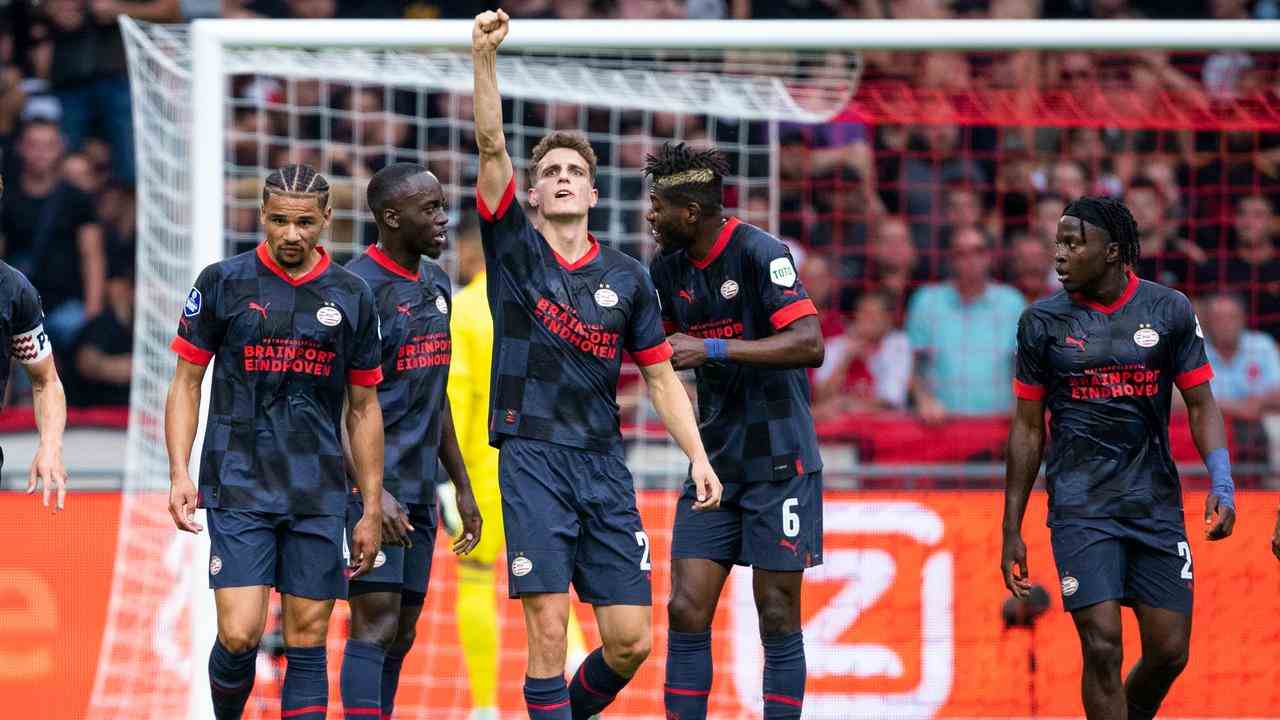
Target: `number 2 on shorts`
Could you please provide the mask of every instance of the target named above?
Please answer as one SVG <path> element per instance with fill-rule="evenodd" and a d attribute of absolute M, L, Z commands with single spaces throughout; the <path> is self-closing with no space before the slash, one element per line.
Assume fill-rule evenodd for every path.
<path fill-rule="evenodd" d="M 636 531 L 635 536 L 638 543 L 642 549 L 642 557 L 639 565 L 640 569 L 646 571 L 651 570 L 650 547 L 650 541 L 645 531 Z"/>
<path fill-rule="evenodd" d="M 1192 568 L 1192 559 L 1190 547 L 1188 541 L 1179 541 L 1177 545 L 1179 557 L 1186 557 L 1186 562 L 1181 571 L 1180 578 L 1188 580 L 1193 579 Z"/>

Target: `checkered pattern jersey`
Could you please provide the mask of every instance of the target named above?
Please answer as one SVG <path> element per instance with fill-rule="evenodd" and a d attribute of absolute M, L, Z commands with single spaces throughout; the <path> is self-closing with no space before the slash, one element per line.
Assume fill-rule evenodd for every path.
<path fill-rule="evenodd" d="M 344 515 L 347 484 L 338 428 L 347 384 L 371 386 L 381 381 L 381 347 L 376 306 L 368 285 L 355 274 L 332 263 L 325 252 L 313 270 L 295 280 L 277 265 L 265 245 L 203 269 L 184 306 L 172 348 L 183 359 L 203 366 L 214 360 L 211 397 L 199 473 L 201 506 L 281 513 Z"/>
<path fill-rule="evenodd" d="M 4 396 L 13 360 L 26 364 L 35 363 L 50 355 L 53 350 L 43 328 L 44 317 L 38 293 L 24 274 L 0 260 L 0 345 L 7 349 L 0 364 L 0 399 Z"/>
<path fill-rule="evenodd" d="M 487 265 L 487 290 L 494 323 L 495 349 L 491 372 L 490 442 L 497 447 L 506 435 L 548 441 L 586 450 L 622 455 L 622 444 L 616 390 L 624 350 L 641 366 L 665 362 L 672 354 L 661 327 L 657 297 L 647 272 L 637 261 L 590 238 L 590 251 L 573 264 L 558 256 L 529 221 L 514 197 L 514 177 L 494 210 L 478 198 L 484 252 Z"/>
<path fill-rule="evenodd" d="M 706 258 L 695 261 L 683 251 L 661 253 L 652 260 L 650 271 L 662 303 L 665 330 L 705 338 L 759 340 L 774 334 L 803 317 L 816 315 L 816 307 L 801 284 L 787 246 L 760 228 L 729 217 Z M 713 360 L 696 369 L 700 433 L 717 476 L 724 482 L 770 482 L 820 470 L 822 465 L 810 407 L 810 385 L 804 368 L 768 368 Z"/>
<path fill-rule="evenodd" d="M 1173 385 L 1185 390 L 1211 380 L 1213 373 L 1206 356 L 1204 338 L 1190 302 L 1181 292 L 1130 275 L 1124 294 L 1108 307 L 1060 292 L 1036 302 L 1024 312 L 1018 324 L 1015 396 L 1030 400 L 1043 400 L 1051 415 L 1046 471 L 1051 520 L 1078 517 L 1183 517 L 1179 477 L 1169 450 L 1168 428 Z"/>
<path fill-rule="evenodd" d="M 385 429 L 384 488 L 404 504 L 433 504 L 451 350 L 449 319 L 451 308 L 451 284 L 446 272 L 434 263 L 424 259 L 415 273 L 407 271 L 374 245 L 347 265 L 348 269 L 366 281 L 373 292 L 381 324 L 383 381 L 377 386 Z"/>

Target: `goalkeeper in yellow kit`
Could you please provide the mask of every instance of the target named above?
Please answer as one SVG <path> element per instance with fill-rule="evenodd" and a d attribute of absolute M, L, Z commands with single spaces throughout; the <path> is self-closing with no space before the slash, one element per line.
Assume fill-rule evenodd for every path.
<path fill-rule="evenodd" d="M 493 328 L 485 285 L 485 267 L 478 226 L 473 223 L 457 232 L 458 277 L 465 286 L 454 295 L 450 326 L 452 345 L 448 391 L 458 441 L 481 516 L 486 518 L 486 531 L 470 554 L 459 558 L 456 622 L 467 667 L 473 707 L 468 720 L 498 720 L 497 691 L 499 645 L 495 565 L 503 540 L 501 497 L 498 486 L 498 452 L 488 441 L 488 413 L 493 340 Z M 570 663 L 576 665 L 585 654 L 585 644 L 574 612 L 570 612 L 568 634 Z"/>

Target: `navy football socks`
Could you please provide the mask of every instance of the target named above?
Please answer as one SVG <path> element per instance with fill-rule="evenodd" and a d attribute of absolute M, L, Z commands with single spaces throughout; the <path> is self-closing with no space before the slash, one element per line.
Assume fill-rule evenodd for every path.
<path fill-rule="evenodd" d="M 209 658 L 208 669 L 215 720 L 240 720 L 244 707 L 254 685 L 258 647 L 239 653 L 231 653 L 216 639 Z"/>
<path fill-rule="evenodd" d="M 281 700 L 281 717 L 293 720 L 325 720 L 328 703 L 328 692 L 326 650 L 324 646 L 312 647 L 286 647 L 287 665 Z"/>
<path fill-rule="evenodd" d="M 711 632 L 687 633 L 668 630 L 668 651 L 666 665 L 666 683 L 664 687 L 664 701 L 667 717 L 673 720 L 703 720 L 707 713 L 708 698 L 712 682 L 712 655 Z"/>
<path fill-rule="evenodd" d="M 345 718 L 351 720 L 362 718 L 378 718 L 383 714 L 380 698 L 385 651 L 375 643 L 359 640 L 349 639 L 345 647 L 340 677 L 340 686 Z"/>
<path fill-rule="evenodd" d="M 547 678 L 532 678 L 525 676 L 524 693 L 530 720 L 571 720 L 572 716 L 568 689 L 563 676 Z"/>
<path fill-rule="evenodd" d="M 796 632 L 791 634 L 763 638 L 765 660 L 763 681 L 764 719 L 769 720 L 797 719 L 801 717 L 806 678 L 806 664 L 802 632 Z"/>

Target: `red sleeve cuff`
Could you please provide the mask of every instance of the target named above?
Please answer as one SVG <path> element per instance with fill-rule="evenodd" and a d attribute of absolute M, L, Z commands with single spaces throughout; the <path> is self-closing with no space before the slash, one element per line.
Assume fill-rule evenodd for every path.
<path fill-rule="evenodd" d="M 1205 363 L 1204 365 L 1189 371 L 1180 374 L 1175 377 L 1175 384 L 1181 391 L 1208 382 L 1214 375 L 1210 363 Z"/>
<path fill-rule="evenodd" d="M 379 365 L 371 369 L 350 369 L 348 372 L 348 383 L 353 385 L 364 386 L 375 386 L 381 382 L 383 378 L 382 368 Z"/>
<path fill-rule="evenodd" d="M 515 178 L 513 174 L 500 200 L 496 211 L 491 211 L 488 207 L 480 193 L 478 185 L 476 192 L 477 210 L 481 218 L 487 222 L 493 223 L 499 221 L 506 213 L 514 199 L 516 187 L 515 186 Z"/>
<path fill-rule="evenodd" d="M 632 352 L 631 355 L 637 365 L 643 367 L 657 364 L 670 359 L 673 354 L 673 350 L 669 342 L 664 340 L 660 343 L 650 348 L 644 350 Z"/>
<path fill-rule="evenodd" d="M 679 331 L 676 323 L 670 320 L 662 320 L 663 328 L 664 333 L 668 335 L 674 334 Z"/>
<path fill-rule="evenodd" d="M 1012 384 L 1015 397 L 1026 400 L 1034 401 L 1043 400 L 1045 393 L 1045 386 L 1026 383 L 1022 382 L 1015 378 Z"/>
<path fill-rule="evenodd" d="M 170 346 L 173 351 L 181 357 L 191 363 L 202 367 L 207 366 L 213 357 L 215 353 L 200 348 L 181 336 L 175 336 Z"/>
<path fill-rule="evenodd" d="M 770 321 L 775 330 L 781 330 L 801 318 L 817 314 L 817 310 L 812 300 L 807 298 L 792 303 L 780 309 L 771 316 Z"/>

